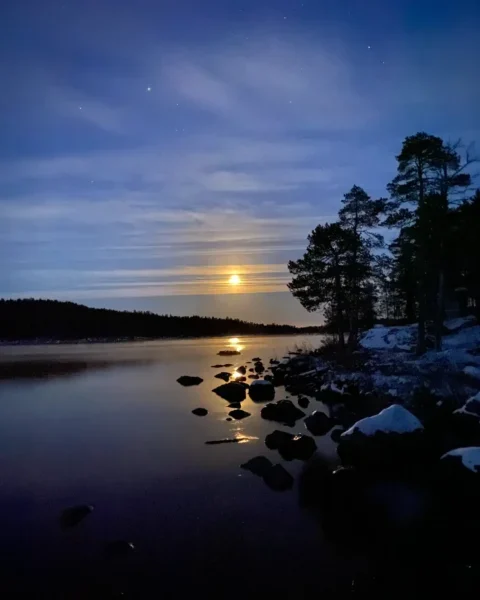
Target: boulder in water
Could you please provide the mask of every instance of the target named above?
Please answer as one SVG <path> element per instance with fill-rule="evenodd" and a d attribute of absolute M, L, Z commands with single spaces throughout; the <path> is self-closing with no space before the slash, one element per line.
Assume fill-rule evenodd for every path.
<path fill-rule="evenodd" d="M 233 356 L 240 355 L 241 353 L 240 351 L 234 350 L 222 350 L 217 353 L 220 356 Z"/>
<path fill-rule="evenodd" d="M 235 370 L 242 375 L 246 375 L 247 369 L 246 371 L 246 367 L 242 365 Z"/>
<path fill-rule="evenodd" d="M 309 405 L 310 402 L 308 398 L 304 396 L 300 396 L 299 394 L 297 401 L 299 406 L 302 408 L 306 409 Z"/>
<path fill-rule="evenodd" d="M 177 382 L 183 386 L 196 386 L 202 383 L 203 379 L 199 377 L 191 376 L 181 376 L 181 377 L 177 379 Z"/>
<path fill-rule="evenodd" d="M 299 409 L 289 400 L 280 400 L 280 401 L 268 404 L 262 408 L 261 413 L 262 418 L 282 423 L 288 426 L 293 426 L 296 422 L 296 421 L 305 417 L 305 413 Z"/>
<path fill-rule="evenodd" d="M 247 470 L 260 477 L 264 477 L 267 472 L 272 468 L 273 464 L 269 459 L 264 456 L 258 456 L 251 459 L 245 463 L 241 465 L 241 468 Z"/>
<path fill-rule="evenodd" d="M 229 402 L 240 402 L 246 399 L 246 391 L 245 384 L 234 382 L 230 382 L 222 385 L 212 390 L 214 392 L 221 397 Z"/>
<path fill-rule="evenodd" d="M 192 411 L 193 414 L 197 416 L 205 416 L 208 414 L 208 410 L 200 407 L 193 410 Z"/>
<path fill-rule="evenodd" d="M 275 389 L 272 383 L 264 379 L 258 379 L 253 381 L 250 386 L 249 393 L 251 399 L 256 402 L 269 401 L 273 400 L 275 396 Z"/>
<path fill-rule="evenodd" d="M 263 478 L 264 481 L 267 486 L 274 491 L 285 491 L 291 489 L 293 486 L 294 480 L 291 474 L 280 464 L 276 464 L 270 469 L 266 473 Z"/>
<path fill-rule="evenodd" d="M 226 382 L 230 381 L 231 373 L 227 372 L 222 372 L 215 375 L 215 378 L 221 379 Z"/>
<path fill-rule="evenodd" d="M 306 418 L 304 422 L 306 427 L 313 435 L 318 436 L 324 435 L 333 428 L 334 422 L 326 414 L 320 411 L 314 411 L 311 415 Z"/>
<path fill-rule="evenodd" d="M 269 449 L 278 450 L 281 456 L 286 460 L 294 460 L 292 459 L 306 460 L 310 459 L 317 449 L 315 442 L 310 436 L 304 435 L 293 435 L 276 429 L 274 432 L 268 435 L 265 440 L 265 444 Z"/>
<path fill-rule="evenodd" d="M 241 420 L 250 416 L 251 416 L 251 413 L 249 413 L 241 409 L 235 409 L 229 412 L 229 416 L 230 416 L 236 420 Z"/>

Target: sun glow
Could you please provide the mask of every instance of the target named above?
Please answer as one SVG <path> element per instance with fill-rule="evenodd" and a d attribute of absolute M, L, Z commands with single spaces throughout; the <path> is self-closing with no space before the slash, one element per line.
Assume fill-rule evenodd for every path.
<path fill-rule="evenodd" d="M 241 280 L 239 276 L 235 274 L 233 274 L 229 279 L 229 284 L 233 286 L 236 286 L 240 284 L 241 282 Z"/>

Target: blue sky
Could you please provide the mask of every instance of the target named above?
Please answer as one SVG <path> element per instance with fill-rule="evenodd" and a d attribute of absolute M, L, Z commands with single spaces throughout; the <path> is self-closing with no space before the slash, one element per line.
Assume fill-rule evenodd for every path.
<path fill-rule="evenodd" d="M 373 196 L 384 195 L 403 138 L 419 130 L 469 142 L 480 140 L 480 81 L 478 77 L 480 5 L 473 1 L 290 0 L 138 0 L 20 1 L 2 7 L 0 23 L 0 297 L 49 297 L 123 309 L 146 309 L 161 313 L 227 315 L 254 320 L 305 324 L 320 322 L 320 316 L 308 314 L 286 290 L 288 260 L 301 256 L 309 232 L 319 223 L 334 219 L 344 193 L 354 184 L 363 186 Z M 227 283 L 232 272 L 240 275 L 242 284 L 234 288 Z"/>

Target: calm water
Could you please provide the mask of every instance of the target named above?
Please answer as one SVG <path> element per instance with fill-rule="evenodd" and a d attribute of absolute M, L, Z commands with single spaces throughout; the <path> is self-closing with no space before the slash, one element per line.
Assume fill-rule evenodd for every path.
<path fill-rule="evenodd" d="M 298 597 L 299 590 L 321 590 L 350 575 L 344 559 L 326 542 L 316 521 L 299 507 L 297 490 L 280 494 L 269 490 L 258 477 L 241 470 L 238 465 L 261 453 L 282 464 L 280 456 L 264 447 L 264 437 L 277 426 L 260 418 L 261 405 L 246 400 L 241 406 L 253 415 L 240 422 L 227 422 L 228 404 L 210 391 L 222 382 L 212 376 L 221 369 L 211 369 L 212 364 L 232 362 L 237 366 L 258 355 L 266 362 L 299 344 L 318 345 L 319 337 L 243 337 L 232 342 L 225 338 L 123 344 L 1 348 L 3 378 L 0 382 L 0 499 L 2 564 L 1 591 L 36 590 L 35 597 L 115 597 L 123 591 L 127 597 L 146 597 L 149 589 L 154 597 L 170 597 L 190 593 L 240 597 L 263 590 L 276 591 L 283 597 Z M 62 533 L 57 523 L 61 509 L 81 502 L 95 505 L 95 511 L 75 529 Z M 138 547 L 135 555 L 119 563 L 105 558 L 103 550 L 106 541 L 128 539 Z M 335 448 L 328 435 L 316 440 L 320 451 L 331 463 L 336 461 Z M 238 436 L 250 438 L 249 443 L 206 446 L 204 441 Z M 184 374 L 205 378 L 200 387 L 182 388 L 175 380 Z M 231 345 L 243 348 L 241 357 L 218 357 L 216 352 Z M 4 363 L 22 362 L 13 379 L 7 379 Z M 302 463 L 295 461 L 283 464 L 295 476 L 302 467 Z M 190 413 L 195 407 L 207 407 L 209 415 L 201 419 Z M 277 388 L 276 400 L 286 397 L 284 388 Z M 27 377 L 40 371 L 50 376 Z M 323 406 L 312 402 L 312 410 Z"/>

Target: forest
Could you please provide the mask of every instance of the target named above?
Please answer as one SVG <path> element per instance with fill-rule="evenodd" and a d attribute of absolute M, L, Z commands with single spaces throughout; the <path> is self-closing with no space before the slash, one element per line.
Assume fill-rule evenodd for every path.
<path fill-rule="evenodd" d="M 0 299 L 0 341 L 38 340 L 45 341 L 54 340 L 105 339 L 181 337 L 195 337 L 232 335 L 317 333 L 320 328 L 312 327 L 302 328 L 286 325 L 269 324 L 265 325 L 248 322 L 236 319 L 193 316 L 183 317 L 135 311 L 131 312 L 92 308 L 74 303 L 51 300 L 30 299 L 10 300 Z"/>
<path fill-rule="evenodd" d="M 405 139 L 397 158 L 397 174 L 387 187 L 388 196 L 376 199 L 356 184 L 343 198 L 337 221 L 319 225 L 309 234 L 307 251 L 300 260 L 289 262 L 289 270 L 293 277 L 288 286 L 293 294 L 308 311 L 323 310 L 327 328 L 336 334 L 341 352 L 355 350 L 360 331 L 373 325 L 377 321 L 392 323 L 418 323 L 417 354 L 423 354 L 429 346 L 442 350 L 443 318 L 468 314 L 480 314 L 480 257 L 478 237 L 480 222 L 480 190 L 473 187 L 475 159 L 470 148 L 466 148 L 461 141 L 449 143 L 436 136 L 421 132 Z"/>

